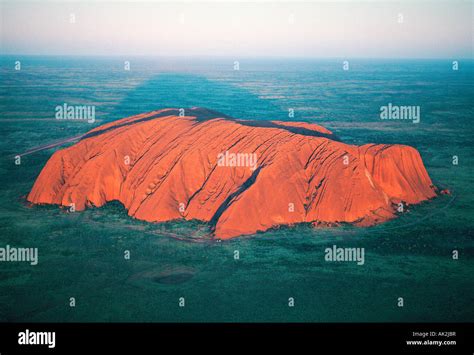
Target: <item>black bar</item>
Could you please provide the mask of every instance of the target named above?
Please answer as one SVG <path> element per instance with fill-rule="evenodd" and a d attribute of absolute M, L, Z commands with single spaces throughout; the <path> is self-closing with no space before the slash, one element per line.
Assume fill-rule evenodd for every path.
<path fill-rule="evenodd" d="M 282 346 L 306 349 L 305 354 L 327 354 L 335 351 L 346 350 L 355 353 L 368 350 L 374 350 L 382 354 L 422 353 L 473 354 L 473 323 L 356 323 L 268 324 L 254 323 L 250 324 L 192 323 L 181 324 L 169 323 L 30 323 L 0 323 L 0 355 L 28 353 L 60 354 L 65 353 L 70 354 L 80 352 L 86 354 L 101 352 L 108 353 L 112 351 L 129 351 L 133 354 L 140 353 L 172 353 L 190 348 L 195 350 L 217 348 L 224 352 L 239 349 L 243 351 L 260 348 L 264 350 L 277 349 L 282 350 Z M 28 330 L 32 332 L 55 332 L 55 348 L 50 348 L 46 345 L 18 345 L 19 333 Z M 441 341 L 456 342 L 456 344 L 436 344 L 432 343 L 408 345 L 406 341 L 417 341 L 426 342 Z"/>

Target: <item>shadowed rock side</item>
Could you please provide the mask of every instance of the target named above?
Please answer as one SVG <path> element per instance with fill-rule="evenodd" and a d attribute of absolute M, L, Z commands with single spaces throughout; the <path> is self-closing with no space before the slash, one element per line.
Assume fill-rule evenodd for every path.
<path fill-rule="evenodd" d="M 186 110 L 186 116 L 180 118 L 177 109 L 162 110 L 130 117 L 95 128 L 73 146 L 55 152 L 41 172 L 27 198 L 31 203 L 70 206 L 73 202 L 77 211 L 93 206 L 101 206 L 112 200 L 119 200 L 133 218 L 153 222 L 160 222 L 183 218 L 188 220 L 195 219 L 209 222 L 213 227 L 215 237 L 225 239 L 266 230 L 275 226 L 309 222 L 318 225 L 330 225 L 344 222 L 367 226 L 385 221 L 396 216 L 398 203 L 415 204 L 436 196 L 436 191 L 425 169 L 418 151 L 409 146 L 367 144 L 360 147 L 339 142 L 330 131 L 316 124 L 266 121 L 261 124 L 233 119 L 206 109 L 194 108 Z M 224 152 L 246 154 L 256 153 L 257 164 L 253 166 L 224 166 L 218 163 L 218 155 Z M 232 160 L 226 160 L 227 165 L 232 165 Z"/>

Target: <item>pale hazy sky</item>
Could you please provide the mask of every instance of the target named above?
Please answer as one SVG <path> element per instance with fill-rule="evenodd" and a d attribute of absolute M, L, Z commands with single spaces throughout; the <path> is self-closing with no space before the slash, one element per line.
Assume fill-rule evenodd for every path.
<path fill-rule="evenodd" d="M 177 2 L 55 1 L 29 2 L 1 1 L 1 37 L 0 54 L 103 55 L 230 56 L 240 57 L 259 56 L 340 57 L 473 58 L 473 1 L 411 1 L 289 2 L 254 1 L 236 2 L 225 1 L 199 2 Z M 74 16 L 76 23 L 70 23 Z"/>

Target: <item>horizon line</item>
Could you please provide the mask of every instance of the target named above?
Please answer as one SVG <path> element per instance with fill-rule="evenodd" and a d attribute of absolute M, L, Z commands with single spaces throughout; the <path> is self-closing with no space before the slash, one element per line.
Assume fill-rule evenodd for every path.
<path fill-rule="evenodd" d="M 201 59 L 231 59 L 235 60 L 244 59 L 307 59 L 347 60 L 351 59 L 380 60 L 474 60 L 474 55 L 469 57 L 463 56 L 458 57 L 454 56 L 448 57 L 426 57 L 422 56 L 406 57 L 399 56 L 393 57 L 387 57 L 383 56 L 379 57 L 367 56 L 369 57 L 359 56 L 300 56 L 258 55 L 254 56 L 244 55 L 241 56 L 237 55 L 172 55 L 146 54 L 41 54 L 9 53 L 0 53 L 0 57 L 11 57 L 15 56 L 32 57 L 65 57 L 88 58 L 142 58 L 155 58 L 178 59 L 188 59 L 192 58 Z"/>

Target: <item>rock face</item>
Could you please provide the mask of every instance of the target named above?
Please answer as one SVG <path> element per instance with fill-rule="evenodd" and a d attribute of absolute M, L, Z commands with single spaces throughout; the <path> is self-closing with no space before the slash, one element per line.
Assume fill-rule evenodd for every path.
<path fill-rule="evenodd" d="M 213 236 L 223 239 L 249 234 L 279 226 L 306 222 L 316 225 L 331 225 L 345 222 L 367 227 L 394 218 L 400 202 L 405 206 L 418 203 L 436 196 L 436 189 L 432 184 L 417 150 L 409 146 L 374 144 L 356 146 L 342 143 L 328 130 L 316 124 L 294 122 L 237 120 L 202 108 L 185 109 L 185 117 L 180 117 L 178 109 L 169 109 L 142 114 L 106 124 L 92 130 L 73 146 L 55 152 L 41 172 L 27 198 L 33 204 L 56 204 L 69 207 L 73 202 L 77 212 L 91 206 L 101 206 L 112 200 L 119 200 L 133 218 L 153 222 L 160 222 L 178 219 L 195 219 L 208 222 L 212 226 Z"/>

